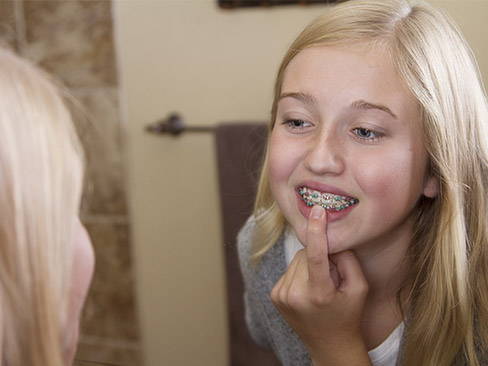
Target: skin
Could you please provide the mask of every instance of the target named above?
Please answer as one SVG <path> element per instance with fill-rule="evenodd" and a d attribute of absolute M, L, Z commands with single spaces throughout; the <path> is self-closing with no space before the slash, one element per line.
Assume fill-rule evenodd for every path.
<path fill-rule="evenodd" d="M 269 148 L 269 172 L 272 191 L 278 205 L 304 247 L 297 255 L 271 293 L 271 299 L 279 311 L 300 337 L 309 351 L 315 365 L 370 365 L 367 351 L 381 344 L 402 320 L 395 293 L 405 276 L 402 261 L 411 242 L 415 207 L 420 196 L 434 197 L 438 192 L 438 182 L 427 173 L 428 160 L 421 129 L 418 105 L 396 72 L 387 55 L 380 50 L 357 47 L 313 47 L 301 51 L 287 67 Z M 312 209 L 304 204 L 296 190 L 303 186 L 356 198 L 360 202 L 338 213 L 327 212 L 319 207 Z"/>
<path fill-rule="evenodd" d="M 69 317 L 68 329 L 66 338 L 70 342 L 66 345 L 65 354 L 65 365 L 72 365 L 77 348 L 79 333 L 79 326 L 81 314 L 93 276 L 95 263 L 95 256 L 91 240 L 85 228 L 78 217 L 75 224 L 75 237 L 74 258 L 72 276 L 72 283 L 70 296 Z"/>

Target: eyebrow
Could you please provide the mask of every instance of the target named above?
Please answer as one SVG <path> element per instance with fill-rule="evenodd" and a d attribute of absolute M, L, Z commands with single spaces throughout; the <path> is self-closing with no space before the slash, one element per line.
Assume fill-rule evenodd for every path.
<path fill-rule="evenodd" d="M 280 95 L 279 101 L 285 98 L 289 97 L 297 100 L 303 103 L 311 105 L 316 105 L 317 103 L 317 99 L 312 95 L 306 93 L 296 92 L 292 92 L 290 93 L 284 93 Z"/>
<path fill-rule="evenodd" d="M 356 100 L 351 105 L 352 108 L 362 110 L 368 110 L 375 109 L 383 111 L 391 115 L 394 119 L 398 119 L 398 117 L 391 109 L 384 105 L 368 102 L 364 100 Z M 285 98 L 292 98 L 297 100 L 303 103 L 308 104 L 314 106 L 318 104 L 317 99 L 312 95 L 307 93 L 297 92 L 291 92 L 289 93 L 284 93 L 280 95 L 279 101 Z"/>
<path fill-rule="evenodd" d="M 398 119 L 398 117 L 391 109 L 386 106 L 379 104 L 372 103 L 362 100 L 357 100 L 352 103 L 351 106 L 352 107 L 356 109 L 364 110 L 377 109 L 385 112 L 391 115 L 394 119 Z"/>

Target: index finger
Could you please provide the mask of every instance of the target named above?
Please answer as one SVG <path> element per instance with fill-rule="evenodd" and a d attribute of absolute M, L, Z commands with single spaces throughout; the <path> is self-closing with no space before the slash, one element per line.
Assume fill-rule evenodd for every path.
<path fill-rule="evenodd" d="M 326 232 L 327 222 L 325 209 L 321 206 L 315 205 L 312 208 L 307 227 L 307 244 L 306 248 L 308 273 L 309 277 L 309 283 L 312 288 L 323 288 L 324 285 L 331 284 L 332 280 L 329 273 L 328 246 Z"/>

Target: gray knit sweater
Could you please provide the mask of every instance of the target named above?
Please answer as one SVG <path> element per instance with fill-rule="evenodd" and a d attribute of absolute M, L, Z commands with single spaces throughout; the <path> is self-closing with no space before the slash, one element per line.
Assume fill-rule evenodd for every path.
<path fill-rule="evenodd" d="M 272 348 L 279 359 L 284 366 L 304 366 L 313 365 L 307 350 L 299 338 L 282 317 L 272 303 L 270 297 L 271 290 L 287 269 L 284 246 L 284 236 L 280 238 L 270 250 L 265 253 L 257 268 L 253 267 L 250 261 L 251 247 L 251 238 L 254 226 L 250 220 L 239 233 L 238 240 L 239 258 L 245 286 L 245 297 L 246 319 L 249 330 L 254 341 L 263 347 Z"/>

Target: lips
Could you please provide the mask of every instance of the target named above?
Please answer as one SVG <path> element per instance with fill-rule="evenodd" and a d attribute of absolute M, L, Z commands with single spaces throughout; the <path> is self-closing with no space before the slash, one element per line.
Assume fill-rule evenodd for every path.
<path fill-rule="evenodd" d="M 343 210 L 348 207 L 358 203 L 360 201 L 355 198 L 330 193 L 326 192 L 322 192 L 306 187 L 300 187 L 298 191 L 303 200 L 307 206 L 319 205 L 325 208 L 326 210 L 335 212 Z"/>

